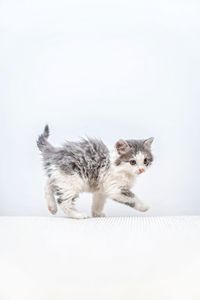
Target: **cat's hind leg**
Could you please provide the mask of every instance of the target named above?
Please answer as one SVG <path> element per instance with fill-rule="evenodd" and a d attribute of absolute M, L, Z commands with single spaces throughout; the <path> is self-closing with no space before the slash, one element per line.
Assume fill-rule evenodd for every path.
<path fill-rule="evenodd" d="M 76 191 L 64 189 L 57 187 L 56 195 L 58 196 L 57 201 L 60 207 L 66 215 L 70 218 L 79 219 L 84 219 L 89 217 L 85 214 L 78 211 L 75 207 L 75 200 L 77 199 L 79 195 Z"/>
<path fill-rule="evenodd" d="M 78 219 L 88 218 L 89 217 L 85 214 L 80 212 L 75 208 L 75 200 L 79 197 L 79 193 L 81 193 L 84 189 L 83 190 L 84 183 L 82 179 L 78 174 L 70 175 L 64 174 L 64 173 L 60 171 L 56 171 L 53 175 L 53 181 L 55 193 L 56 199 L 57 197 L 57 202 L 62 210 L 69 218 L 73 218 Z"/>
<path fill-rule="evenodd" d="M 105 213 L 104 215 L 103 210 L 106 200 L 106 196 L 104 194 L 100 193 L 96 192 L 98 193 L 94 193 L 93 195 L 92 212 L 92 216 L 95 217 L 105 217 Z"/>
<path fill-rule="evenodd" d="M 47 202 L 47 206 L 50 213 L 52 214 L 56 214 L 57 210 L 57 204 L 54 196 L 54 192 L 49 180 L 47 180 L 45 187 L 45 198 Z"/>

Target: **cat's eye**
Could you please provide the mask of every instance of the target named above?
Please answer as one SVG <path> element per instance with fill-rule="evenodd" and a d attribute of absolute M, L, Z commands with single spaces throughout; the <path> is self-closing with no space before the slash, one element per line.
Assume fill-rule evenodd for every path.
<path fill-rule="evenodd" d="M 130 164 L 132 165 L 136 165 L 136 160 L 130 160 Z"/>
<path fill-rule="evenodd" d="M 148 161 L 146 157 L 144 160 L 144 164 L 147 165 L 148 165 Z"/>

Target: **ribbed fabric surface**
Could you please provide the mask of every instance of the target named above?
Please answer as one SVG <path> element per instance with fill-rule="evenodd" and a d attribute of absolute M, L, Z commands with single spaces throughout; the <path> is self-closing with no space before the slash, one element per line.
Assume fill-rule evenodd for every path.
<path fill-rule="evenodd" d="M 80 220 L 52 217 L 0 217 L 0 300 L 46 300 L 83 299 L 170 300 L 200 300 L 200 216 L 182 216 L 180 217 L 118 217 Z"/>

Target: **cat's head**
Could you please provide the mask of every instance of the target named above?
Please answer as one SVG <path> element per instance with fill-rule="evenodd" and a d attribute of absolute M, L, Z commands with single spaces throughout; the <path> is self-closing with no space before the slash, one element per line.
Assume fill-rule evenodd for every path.
<path fill-rule="evenodd" d="M 143 140 L 124 140 L 120 139 L 120 140 L 116 142 L 115 146 L 117 151 L 118 156 L 115 162 L 115 164 L 119 166 L 119 165 L 123 166 L 129 171 L 134 174 L 138 175 L 146 171 L 151 165 L 153 161 L 153 156 L 151 150 L 151 145 L 154 139 L 155 138 L 151 138 Z"/>

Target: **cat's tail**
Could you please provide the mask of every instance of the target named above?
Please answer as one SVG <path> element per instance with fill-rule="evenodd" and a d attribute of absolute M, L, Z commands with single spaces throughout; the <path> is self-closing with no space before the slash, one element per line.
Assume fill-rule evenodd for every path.
<path fill-rule="evenodd" d="M 48 152 L 53 150 L 54 148 L 47 140 L 49 136 L 49 127 L 50 126 L 46 125 L 42 134 L 38 137 L 37 144 L 38 147 L 41 152 Z"/>

